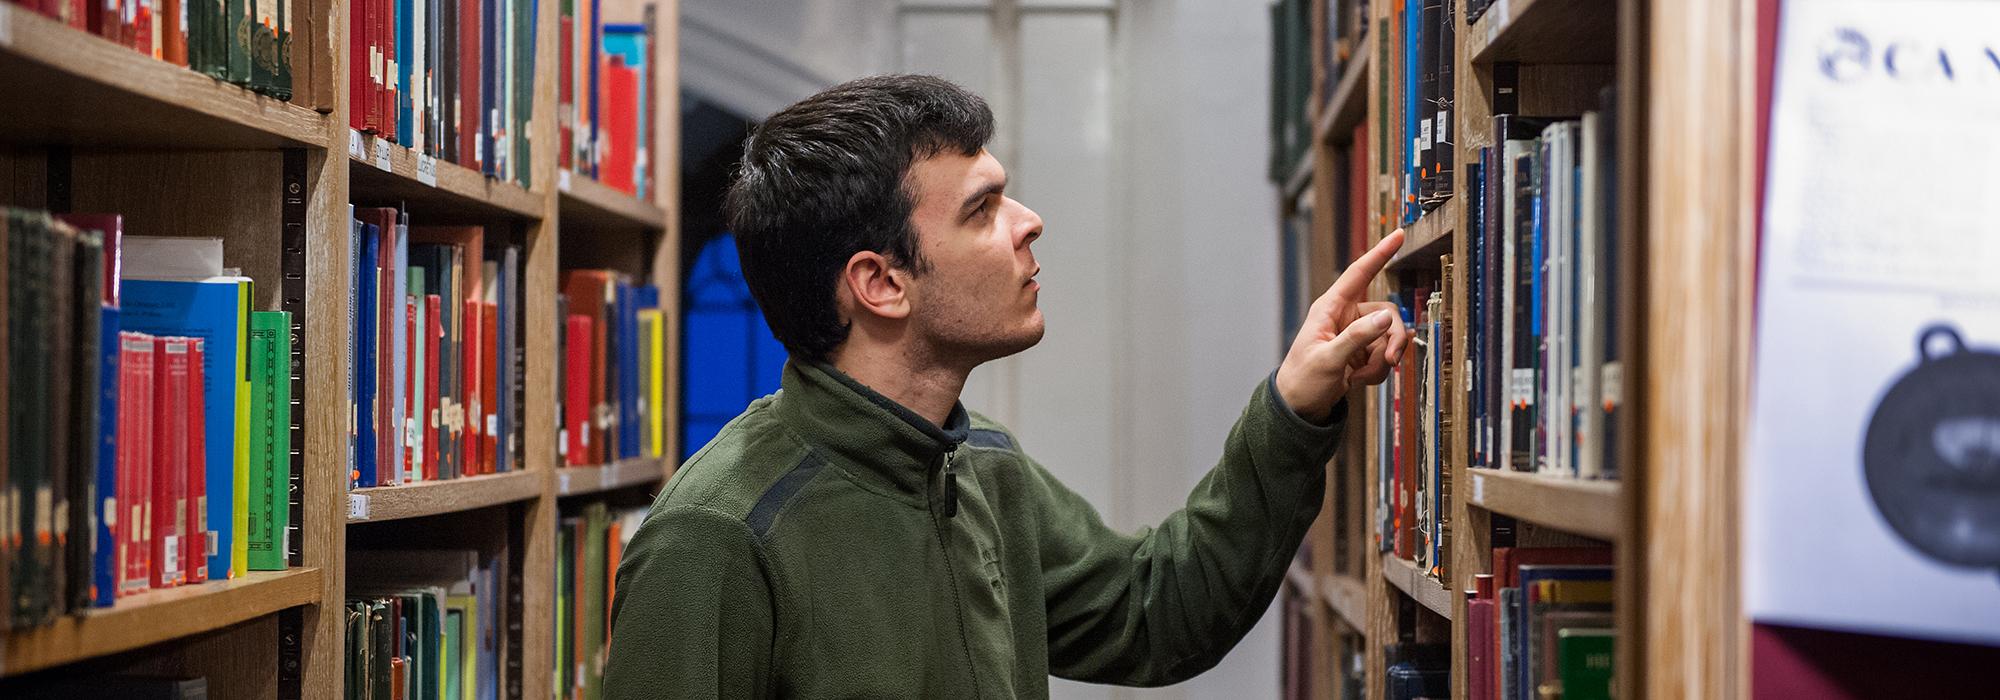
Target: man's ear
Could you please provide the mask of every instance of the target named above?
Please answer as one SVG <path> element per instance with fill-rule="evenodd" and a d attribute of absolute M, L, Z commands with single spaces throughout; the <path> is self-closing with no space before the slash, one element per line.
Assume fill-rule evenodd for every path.
<path fill-rule="evenodd" d="M 861 251 L 852 256 L 843 269 L 839 281 L 852 303 L 854 315 L 866 314 L 893 319 L 906 319 L 912 310 L 904 271 L 892 265 L 886 257 L 877 252 Z"/>

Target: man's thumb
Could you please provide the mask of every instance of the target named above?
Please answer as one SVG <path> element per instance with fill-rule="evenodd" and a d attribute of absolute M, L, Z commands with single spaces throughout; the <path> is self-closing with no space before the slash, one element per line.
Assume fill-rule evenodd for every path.
<path fill-rule="evenodd" d="M 1348 364 L 1358 353 L 1366 352 L 1367 347 L 1386 332 L 1392 321 L 1392 310 L 1384 309 L 1365 315 L 1351 323 L 1329 342 L 1326 352 L 1331 356 L 1326 358 L 1331 366 L 1338 367 Z"/>

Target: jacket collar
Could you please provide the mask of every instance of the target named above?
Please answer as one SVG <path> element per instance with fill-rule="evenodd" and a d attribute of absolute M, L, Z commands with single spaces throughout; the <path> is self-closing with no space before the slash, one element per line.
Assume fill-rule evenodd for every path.
<path fill-rule="evenodd" d="M 792 427 L 810 444 L 866 481 L 924 500 L 930 472 L 941 464 L 941 457 L 964 442 L 969 433 L 969 417 L 962 404 L 955 403 L 943 426 L 938 426 L 829 365 L 791 360 L 786 363 L 781 382 L 782 389 L 774 407 L 784 424 Z"/>

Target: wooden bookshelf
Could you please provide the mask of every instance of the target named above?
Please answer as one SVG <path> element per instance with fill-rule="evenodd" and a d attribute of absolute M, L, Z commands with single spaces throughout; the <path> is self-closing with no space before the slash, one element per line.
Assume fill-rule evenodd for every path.
<path fill-rule="evenodd" d="M 1388 554 L 1383 554 L 1381 570 L 1383 579 L 1407 596 L 1415 600 L 1425 608 L 1447 620 L 1453 617 L 1452 595 L 1439 582 L 1421 570 L 1413 562 Z"/>
<path fill-rule="evenodd" d="M 1333 143 L 1345 137 L 1348 132 L 1365 117 L 1368 94 L 1367 78 L 1373 52 L 1373 41 L 1372 37 L 1356 49 L 1355 58 L 1347 63 L 1332 95 L 1322 109 L 1315 125 L 1315 143 Z"/>
<path fill-rule="evenodd" d="M 499 216 L 538 219 L 543 217 L 545 198 L 512 181 L 490 178 L 479 172 L 455 163 L 420 155 L 411 149 L 348 129 L 345 145 L 351 167 L 353 195 L 358 202 L 399 204 L 430 218 Z"/>
<path fill-rule="evenodd" d="M 612 188 L 592 178 L 565 171 L 559 173 L 558 188 L 561 192 L 560 213 L 565 222 L 603 228 L 658 229 L 667 218 L 666 212 L 654 203 Z"/>
<path fill-rule="evenodd" d="M 1470 57 L 1472 63 L 1516 62 L 1546 64 L 1576 63 L 1609 64 L 1617 57 L 1616 20 L 1619 3 L 1606 0 L 1498 0 L 1466 31 L 1460 56 Z"/>
<path fill-rule="evenodd" d="M 1424 213 L 1413 223 L 1404 227 L 1405 240 L 1401 248 L 1388 265 L 1393 270 L 1410 266 L 1435 268 L 1440 254 L 1450 251 L 1454 245 L 1453 234 L 1462 224 L 1464 198 L 1454 197 L 1432 210 Z"/>
<path fill-rule="evenodd" d="M 78 31 L 18 4 L 0 3 L 0 83 L 5 88 L 0 110 L 5 140 L 24 143 L 165 149 L 265 149 L 325 146 L 328 117 L 309 108 L 264 96 L 163 61 L 159 61 L 86 32 Z"/>
<path fill-rule="evenodd" d="M 5 672 L 11 676 L 169 641 L 222 628 L 285 609 L 319 602 L 323 573 L 317 568 L 296 568 L 282 571 L 252 572 L 240 578 L 145 592 L 118 601 L 116 607 L 91 610 L 83 616 L 61 617 L 52 624 L 11 633 L 4 648 Z"/>
<path fill-rule="evenodd" d="M 406 484 L 352 489 L 347 496 L 347 520 L 349 524 L 378 522 L 459 512 L 536 498 L 545 491 L 543 475 L 535 471 L 523 470 L 512 472 Z"/>
<path fill-rule="evenodd" d="M 1452 422 L 1440 438 L 1450 528 L 1442 582 L 1411 562 L 1378 551 L 1376 479 L 1386 462 L 1373 419 L 1390 408 L 1372 392 L 1356 404 L 1348 446 L 1329 464 L 1329 486 L 1350 473 L 1365 485 L 1359 517 L 1324 513 L 1307 542 L 1316 569 L 1294 568 L 1284 592 L 1334 612 L 1316 624 L 1354 624 L 1366 641 L 1366 697 L 1385 697 L 1388 648 L 1403 641 L 1451 644 L 1453 698 L 1468 697 L 1466 592 L 1488 568 L 1498 520 L 1512 519 L 1514 536 L 1547 543 L 1608 545 L 1617 566 L 1617 697 L 1737 696 L 1744 690 L 1747 639 L 1734 588 L 1714 582 L 1735 580 L 1735 499 L 1747 381 L 1749 299 L 1754 288 L 1754 142 L 1755 25 L 1746 3 L 1726 0 L 1495 0 L 1477 21 L 1464 22 L 1465 0 L 1456 0 L 1451 196 L 1403 228 L 1406 242 L 1370 291 L 1377 299 L 1410 286 L 1450 289 L 1451 348 L 1469 348 L 1469 258 L 1477 230 L 1468 169 L 1492 140 L 1496 69 L 1515 71 L 1518 114 L 1576 116 L 1615 99 L 1616 119 L 1601 122 L 1618 155 L 1617 171 L 1603 175 L 1618 205 L 1610 244 L 1619 251 L 1617 295 L 1602 302 L 1615 312 L 1624 388 L 1613 444 L 1619 480 L 1596 480 L 1472 467 L 1471 402 L 1459 384 L 1446 387 L 1441 410 Z M 1363 24 L 1370 33 L 1341 66 L 1325 105 L 1314 111 L 1314 172 L 1282 179 L 1279 212 L 1286 218 L 1309 206 L 1315 219 L 1306 254 L 1314 284 L 1322 287 L 1349 262 L 1352 220 L 1366 221 L 1360 237 L 1372 243 L 1400 226 L 1403 171 L 1399 158 L 1407 144 L 1402 112 L 1406 57 L 1396 40 L 1404 20 L 1391 3 L 1370 3 Z M 1315 87 L 1326 77 L 1326 11 L 1314 10 Z M 1360 577 L 1336 573 L 1325 562 L 1333 551 L 1368 552 Z M 1368 183 L 1349 183 L 1346 161 L 1360 147 L 1368 158 Z M 1365 120 L 1369 143 L 1350 144 L 1346 134 Z M 1365 197 L 1365 217 L 1351 217 L 1350 196 Z M 1438 259 L 1445 254 L 1455 261 L 1448 281 Z M 1305 697 L 1329 697 L 1316 686 L 1298 691 Z"/>
<path fill-rule="evenodd" d="M 33 628 L 0 632 L 0 678 L 49 669 L 93 674 L 107 667 L 215 671 L 220 697 L 280 698 L 279 668 L 295 671 L 301 698 L 339 698 L 344 670 L 347 551 L 422 517 L 441 526 L 409 535 L 413 547 L 478 548 L 505 534 L 521 557 L 520 688 L 550 689 L 555 632 L 553 571 L 558 501 L 658 483 L 672 471 L 674 459 L 629 460 L 595 468 L 557 469 L 554 381 L 523 381 L 522 470 L 453 480 L 348 490 L 348 474 L 351 265 L 347 235 L 349 204 L 395 206 L 411 213 L 415 223 L 476 223 L 520 237 L 524 329 L 554 328 L 561 240 L 573 235 L 592 245 L 611 231 L 656 257 L 635 264 L 634 276 L 662 287 L 668 367 L 678 367 L 678 222 L 673 211 L 583 180 L 559 193 L 557 103 L 558 4 L 541 3 L 532 48 L 542 69 L 534 74 L 527 186 L 354 134 L 348 123 L 358 97 L 346 93 L 351 0 L 312 0 L 294 7 L 294 99 L 283 102 L 145 55 L 9 3 L 0 3 L 0 140 L 14 149 L 0 156 L 0 205 L 53 209 L 58 190 L 78 211 L 124 212 L 127 235 L 223 235 L 229 259 L 257 281 L 256 310 L 277 308 L 286 281 L 304 277 L 303 394 L 303 510 L 297 535 L 302 567 L 144 593 Z M 649 201 L 675 203 L 679 196 L 678 0 L 650 0 L 657 8 L 653 157 L 659 162 Z M 525 378 L 554 376 L 560 365 L 552 333 L 523 333 Z M 284 212 L 303 204 L 303 251 L 286 246 Z M 664 377 L 669 425 L 677 419 L 678 371 Z M 611 0 L 604 7 L 636 8 L 642 0 Z M 278 174 L 302 176 L 291 190 Z"/>
<path fill-rule="evenodd" d="M 1619 482 L 1547 476 L 1505 470 L 1467 469 L 1468 488 L 1463 492 L 1469 505 L 1555 529 L 1610 541 L 1619 540 L 1626 515 Z"/>
<path fill-rule="evenodd" d="M 660 482 L 668 475 L 665 465 L 665 460 L 657 458 L 635 458 L 594 466 L 561 467 L 554 470 L 556 482 L 555 493 L 559 496 L 573 496 L 599 493 L 627 487 Z"/>

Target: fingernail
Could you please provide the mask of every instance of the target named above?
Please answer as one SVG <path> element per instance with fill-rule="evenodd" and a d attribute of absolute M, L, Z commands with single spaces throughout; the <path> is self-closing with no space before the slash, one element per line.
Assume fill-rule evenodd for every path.
<path fill-rule="evenodd" d="M 1385 309 L 1371 313 L 1368 321 L 1373 325 L 1379 327 L 1387 327 L 1390 321 L 1390 311 Z"/>

